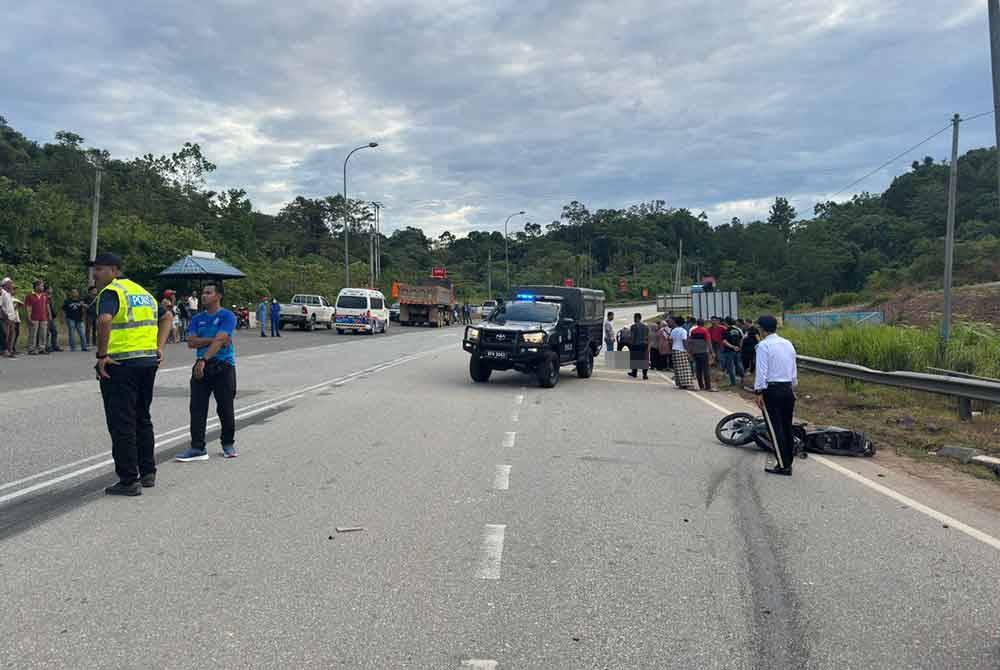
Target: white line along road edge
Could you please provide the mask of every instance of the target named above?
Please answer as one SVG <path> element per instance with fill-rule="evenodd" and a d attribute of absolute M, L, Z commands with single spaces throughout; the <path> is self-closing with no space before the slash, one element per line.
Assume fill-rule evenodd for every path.
<path fill-rule="evenodd" d="M 809 460 L 813 460 L 879 493 L 904 504 L 913 509 L 922 513 L 927 516 L 945 524 L 993 548 L 1000 550 L 1000 540 L 952 517 L 927 506 L 886 486 L 873 481 L 821 455 L 812 455 Z M 733 413 L 724 407 L 692 391 L 691 395 L 701 401 L 724 414 Z"/>
<path fill-rule="evenodd" d="M 477 579 L 499 580 L 506 524 L 487 524 L 484 530 L 478 565 L 475 575 Z"/>
<path fill-rule="evenodd" d="M 238 409 L 234 418 L 240 420 L 272 409 L 303 397 L 307 394 L 329 386 L 338 386 L 361 376 L 395 367 L 423 357 L 451 349 L 450 346 L 436 348 L 380 364 L 287 393 L 274 399 L 256 402 Z M 113 464 L 113 459 L 107 458 L 92 465 L 43 481 L 0 497 L 0 506 L 27 495 Z M 50 469 L 0 486 L 0 490 L 16 486 L 64 469 L 106 456 L 105 452 L 84 459 Z M 182 426 L 164 432 L 155 437 L 157 451 L 173 443 L 186 438 L 189 426 Z M 206 424 L 208 429 L 215 428 L 219 420 L 213 419 Z M 172 433 L 179 433 L 164 440 L 163 437 Z"/>

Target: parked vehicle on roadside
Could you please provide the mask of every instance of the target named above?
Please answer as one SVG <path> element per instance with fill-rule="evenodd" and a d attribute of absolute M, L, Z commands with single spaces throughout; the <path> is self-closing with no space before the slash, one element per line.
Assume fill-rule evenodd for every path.
<path fill-rule="evenodd" d="M 436 327 L 451 325 L 455 319 L 454 314 L 455 307 L 454 290 L 449 280 L 426 280 L 418 284 L 399 284 L 400 314 L 400 324 L 404 326 L 419 325 L 428 325 Z"/>
<path fill-rule="evenodd" d="M 603 291 L 583 288 L 558 286 L 523 286 L 515 289 L 510 300 L 498 303 L 490 318 L 478 325 L 466 327 L 462 348 L 470 354 L 470 376 L 476 382 L 487 382 L 494 370 L 513 370 L 534 375 L 542 388 L 552 388 L 559 382 L 560 367 L 572 365 L 580 378 L 589 378 L 593 372 L 594 359 L 601 349 L 605 297 Z"/>
<path fill-rule="evenodd" d="M 388 331 L 390 322 L 389 308 L 383 294 L 377 290 L 352 288 L 345 288 L 340 291 L 337 298 L 335 324 L 337 333 L 342 334 L 348 331 L 365 333 L 372 335 L 378 332 L 384 333 Z"/>
<path fill-rule="evenodd" d="M 390 321 L 394 321 L 399 322 L 400 318 L 400 302 L 394 302 L 389 307 L 389 313 Z"/>
<path fill-rule="evenodd" d="M 291 303 L 280 305 L 279 329 L 287 325 L 294 325 L 304 330 L 313 330 L 319 325 L 325 325 L 328 330 L 333 327 L 335 309 L 324 296 L 309 294 L 295 294 L 292 299 Z"/>

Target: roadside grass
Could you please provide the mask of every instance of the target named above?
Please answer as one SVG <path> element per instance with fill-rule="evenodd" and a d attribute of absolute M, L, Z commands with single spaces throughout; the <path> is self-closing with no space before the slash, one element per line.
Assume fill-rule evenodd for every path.
<path fill-rule="evenodd" d="M 986 377 L 1000 378 L 1000 334 L 985 325 L 958 324 L 954 328 L 947 349 L 941 352 L 939 333 L 931 329 L 883 325 L 871 326 L 848 325 L 818 329 L 782 329 L 782 334 L 793 342 L 799 354 L 832 360 L 847 362 L 885 371 L 906 370 L 924 372 L 929 367 L 938 367 Z"/>

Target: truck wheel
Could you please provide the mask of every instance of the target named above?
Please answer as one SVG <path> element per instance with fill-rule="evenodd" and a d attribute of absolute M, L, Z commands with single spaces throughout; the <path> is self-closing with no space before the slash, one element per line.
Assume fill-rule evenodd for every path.
<path fill-rule="evenodd" d="M 316 324 L 315 315 L 313 315 L 308 321 L 306 325 L 306 331 L 312 332 L 315 328 Z"/>
<path fill-rule="evenodd" d="M 480 383 L 488 381 L 492 372 L 492 368 L 482 362 L 477 356 L 474 355 L 470 357 L 470 375 L 473 381 Z"/>
<path fill-rule="evenodd" d="M 337 328 L 336 330 L 337 334 L 341 335 L 344 334 L 344 330 L 340 328 Z"/>
<path fill-rule="evenodd" d="M 578 377 L 585 379 L 591 377 L 593 370 L 594 360 L 594 356 L 588 347 L 585 356 L 585 358 L 577 363 L 576 368 Z"/>
<path fill-rule="evenodd" d="M 552 388 L 556 386 L 559 380 L 560 372 L 558 360 L 555 354 L 550 353 L 546 357 L 544 361 L 537 371 L 538 380 L 541 388 Z"/>
<path fill-rule="evenodd" d="M 332 317 L 326 324 L 326 326 L 327 330 L 331 330 L 333 327 L 334 321 Z"/>

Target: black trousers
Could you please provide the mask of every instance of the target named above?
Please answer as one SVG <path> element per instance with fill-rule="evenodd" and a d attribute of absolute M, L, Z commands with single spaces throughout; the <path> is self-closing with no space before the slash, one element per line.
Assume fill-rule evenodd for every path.
<path fill-rule="evenodd" d="M 794 392 L 790 384 L 782 384 L 778 385 L 769 385 L 763 395 L 766 411 L 770 419 L 771 425 L 774 431 L 779 466 L 790 469 L 793 465 L 794 453 L 793 435 L 792 431 L 795 400 Z"/>
<path fill-rule="evenodd" d="M 710 366 L 709 355 L 707 352 L 693 354 L 695 366 L 695 374 L 700 390 L 711 390 Z"/>
<path fill-rule="evenodd" d="M 99 380 L 108 428 L 112 441 L 112 451 L 116 472 L 121 482 L 127 484 L 137 481 L 140 476 L 156 472 L 154 453 L 154 432 L 150 414 L 150 409 L 157 370 L 157 366 L 141 367 L 122 365 L 109 365 L 106 369 L 111 378 Z"/>
<path fill-rule="evenodd" d="M 199 380 L 192 376 L 190 384 L 190 422 L 191 448 L 203 450 L 207 447 L 205 439 L 209 398 L 214 395 L 217 413 L 221 428 L 221 443 L 226 446 L 235 444 L 234 400 L 236 393 L 236 370 L 233 365 L 219 364 L 217 373 L 205 376 Z"/>

